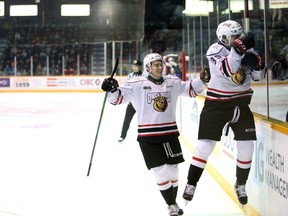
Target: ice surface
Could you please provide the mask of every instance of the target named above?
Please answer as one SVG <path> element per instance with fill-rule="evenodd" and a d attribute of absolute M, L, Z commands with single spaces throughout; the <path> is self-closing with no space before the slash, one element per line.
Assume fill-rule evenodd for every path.
<path fill-rule="evenodd" d="M 87 216 L 114 215 L 127 216 L 168 215 L 167 208 L 155 183 L 152 173 L 146 169 L 136 138 L 137 132 L 136 126 L 137 116 L 134 117 L 126 140 L 121 144 L 117 142 L 122 125 L 126 105 L 116 107 L 106 104 L 101 126 L 96 145 L 89 178 L 87 173 L 99 119 L 101 109 L 103 105 L 104 94 L 98 93 L 0 93 L 0 170 L 1 174 L 0 187 L 0 216 Z M 178 201 L 179 205 L 183 207 L 186 216 L 206 216 L 210 215 L 233 216 L 244 215 L 237 205 L 231 200 L 206 171 L 199 184 L 193 201 L 184 208 L 184 202 L 181 197 L 186 181 L 186 177 L 190 160 L 190 152 L 183 148 L 186 162 L 181 164 Z"/>

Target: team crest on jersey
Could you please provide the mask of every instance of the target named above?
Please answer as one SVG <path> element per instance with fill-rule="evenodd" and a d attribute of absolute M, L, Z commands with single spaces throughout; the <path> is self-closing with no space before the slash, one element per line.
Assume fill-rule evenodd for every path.
<path fill-rule="evenodd" d="M 171 100 L 171 96 L 170 92 L 162 92 L 160 93 L 150 93 L 146 96 L 148 96 L 148 102 L 149 104 L 153 104 L 153 107 L 156 111 L 161 112 L 165 112 L 168 106 L 168 102 L 172 101 Z"/>

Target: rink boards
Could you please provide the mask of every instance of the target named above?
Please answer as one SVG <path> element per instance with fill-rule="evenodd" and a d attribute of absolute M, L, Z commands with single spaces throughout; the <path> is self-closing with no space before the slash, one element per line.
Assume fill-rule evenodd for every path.
<path fill-rule="evenodd" d="M 250 177 L 247 183 L 247 191 L 249 195 L 249 204 L 244 207 L 244 212 L 248 215 L 263 215 L 284 216 L 288 215 L 287 200 L 288 202 L 288 168 L 287 164 L 288 150 L 287 146 L 288 140 L 288 130 L 280 125 L 266 120 L 263 116 L 255 114 L 257 137 Z M 227 137 L 223 135 L 221 141 L 217 143 L 216 147 L 209 159 L 208 170 L 229 195 L 236 201 L 233 186 L 235 182 L 235 173 L 237 149 L 232 130 L 230 130 Z M 193 150 L 197 141 L 198 126 L 200 113 L 203 106 L 203 98 L 197 99 L 181 98 L 181 108 L 178 114 L 182 127 L 182 139 L 185 143 L 187 147 Z"/>

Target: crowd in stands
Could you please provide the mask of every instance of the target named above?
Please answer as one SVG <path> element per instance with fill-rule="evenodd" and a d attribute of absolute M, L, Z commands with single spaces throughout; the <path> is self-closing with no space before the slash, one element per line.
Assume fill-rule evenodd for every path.
<path fill-rule="evenodd" d="M 24 17 L 20 19 L 14 19 L 4 22 L 0 20 L 0 26 L 2 34 L 0 34 L 0 55 L 0 76 L 18 75 L 19 76 L 32 75 L 36 76 L 47 75 L 87 75 L 91 74 L 92 69 L 91 60 L 93 54 L 93 46 L 97 41 L 96 35 L 100 35 L 94 26 L 86 22 L 77 23 L 77 19 L 72 22 L 60 23 L 56 22 L 51 24 L 43 25 L 36 19 Z M 181 44 L 182 32 L 179 30 L 164 29 L 152 32 L 148 38 L 146 35 L 143 41 L 143 47 L 152 48 L 154 52 L 164 53 L 165 51 L 181 50 L 182 42 Z M 139 45 L 134 46 L 133 42 L 123 43 L 122 58 L 127 60 L 131 53 L 136 55 L 138 51 L 134 49 Z M 111 33 L 104 31 L 100 31 L 104 36 Z"/>
<path fill-rule="evenodd" d="M 14 75 L 16 70 L 18 75 L 31 75 L 31 71 L 33 71 L 33 75 L 62 75 L 63 71 L 68 74 L 76 74 L 77 70 L 77 65 L 79 62 L 80 74 L 88 74 L 90 65 L 91 51 L 91 45 L 84 42 L 87 41 L 92 41 L 92 33 L 90 28 L 84 25 L 80 26 L 47 26 L 19 25 L 14 27 L 10 27 L 6 35 L 4 47 L 0 61 L 0 64 L 2 75 Z M 50 69 L 46 69 L 48 65 Z M 62 68 L 64 65 L 64 71 Z"/>

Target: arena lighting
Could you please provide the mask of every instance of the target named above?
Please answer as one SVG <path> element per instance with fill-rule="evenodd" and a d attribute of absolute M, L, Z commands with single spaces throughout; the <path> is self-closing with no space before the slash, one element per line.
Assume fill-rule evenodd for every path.
<path fill-rule="evenodd" d="M 90 16 L 90 5 L 88 4 L 62 4 L 61 7 L 61 16 Z"/>
<path fill-rule="evenodd" d="M 281 9 L 288 8 L 288 1 L 286 0 L 270 0 L 269 3 L 268 7 L 270 8 L 268 9 Z M 264 1 L 260 0 L 259 1 L 259 5 L 260 9 L 264 10 Z"/>
<path fill-rule="evenodd" d="M 37 16 L 38 14 L 38 5 L 30 4 L 32 5 L 10 5 L 10 16 Z"/>
<path fill-rule="evenodd" d="M 186 0 L 185 5 L 185 10 L 181 13 L 183 13 L 188 16 L 208 16 L 209 11 L 210 12 L 213 12 L 213 1 L 209 1 L 193 0 Z"/>
<path fill-rule="evenodd" d="M 0 1 L 0 16 L 4 16 L 5 14 L 5 5 L 4 1 Z"/>
<path fill-rule="evenodd" d="M 230 0 L 230 11 L 231 11 L 235 13 L 239 12 L 244 11 L 244 5 L 245 5 L 243 0 Z M 253 1 L 251 0 L 249 0 L 248 3 L 249 10 L 253 10 Z M 228 8 L 221 13 L 223 14 L 227 14 L 229 13 L 229 9 Z"/>

